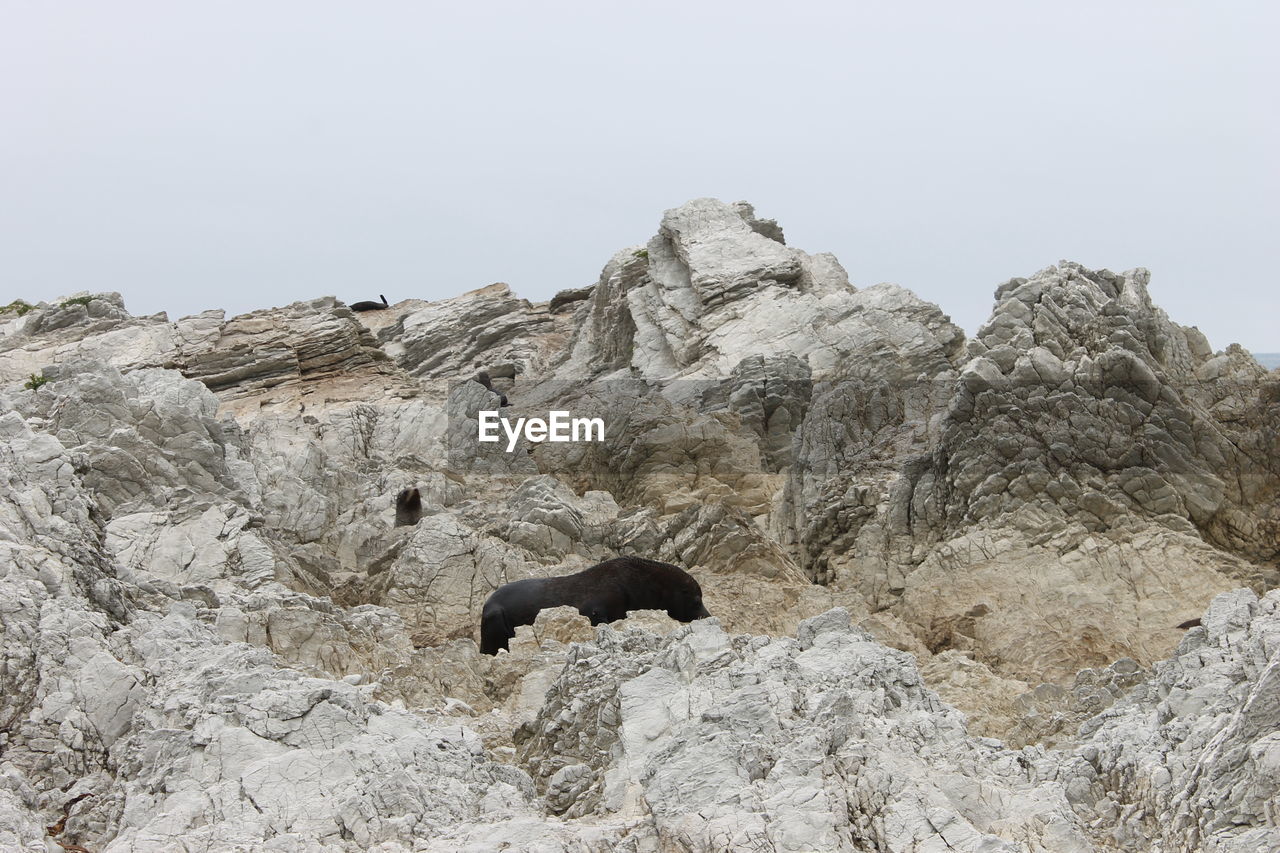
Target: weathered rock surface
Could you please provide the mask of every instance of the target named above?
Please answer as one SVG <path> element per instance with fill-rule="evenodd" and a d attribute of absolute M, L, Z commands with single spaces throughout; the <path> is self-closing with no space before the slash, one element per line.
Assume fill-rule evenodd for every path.
<path fill-rule="evenodd" d="M 817 390 L 797 439 L 801 443 L 783 519 L 795 529 L 805 567 L 817 580 L 857 590 L 873 609 L 893 608 L 931 649 L 961 648 L 1007 675 L 1064 680 L 1082 666 L 1098 666 L 1127 655 L 1149 663 L 1177 642 L 1172 627 L 1197 614 L 1215 593 L 1243 582 L 1260 589 L 1276 584 L 1277 408 L 1264 370 L 1232 355 L 1213 357 L 1199 332 L 1175 325 L 1149 300 L 1145 270 L 1118 276 L 1065 263 L 1000 288 L 996 313 L 968 348 L 972 357 L 955 380 L 941 379 Z"/>
<path fill-rule="evenodd" d="M 889 284 L 857 292 L 840 263 L 829 253 L 811 256 L 782 244 L 775 225 L 761 225 L 748 205 L 731 206 L 713 199 L 698 199 L 666 213 L 656 236 L 644 247 L 620 251 L 605 268 L 591 296 L 578 311 L 578 325 L 565 362 L 557 368 L 559 375 L 574 378 L 597 376 L 623 369 L 647 378 L 727 376 L 744 357 L 789 354 L 805 360 L 815 375 L 832 374 L 847 358 L 875 354 L 935 367 L 960 356 L 964 335 L 940 310 Z"/>
<path fill-rule="evenodd" d="M 366 316 L 326 297 L 227 319 L 217 310 L 178 320 L 130 316 L 118 294 L 85 294 L 0 315 L 0 849 L 178 850 L 727 850 L 1280 850 L 1280 686 L 1280 528 L 1280 382 L 1236 346 L 1219 353 L 1152 303 L 1146 272 L 1091 271 L 1067 262 L 999 287 L 992 319 L 969 341 L 938 308 L 891 284 L 855 289 L 835 258 L 786 246 L 781 228 L 746 205 L 701 199 L 667 212 L 651 241 L 616 254 L 596 282 L 535 305 L 497 284 L 433 304 L 410 299 Z M 656 611 L 597 628 L 565 608 L 544 612 L 494 658 L 475 645 L 480 607 L 499 584 L 575 571 L 621 553 L 677 562 L 698 578 L 714 620 L 682 626 Z M 560 408 L 609 418 L 603 443 L 480 445 L 473 440 L 479 411 L 498 407 L 499 396 L 470 379 L 485 369 L 515 418 Z M 412 485 L 423 497 L 417 524 L 395 526 L 394 495 Z M 1203 613 L 1203 628 L 1173 627 Z"/>
<path fill-rule="evenodd" d="M 1277 849 L 1280 839 L 1275 822 L 1280 795 L 1280 593 L 1273 591 L 1260 600 L 1251 590 L 1243 589 L 1217 596 L 1203 616 L 1203 626 L 1190 629 L 1171 658 L 1156 664 L 1154 674 L 1111 708 L 1081 726 L 1078 752 L 1099 772 L 1087 795 L 1082 792 L 1080 812 L 1091 808 L 1098 816 L 1099 835 L 1127 849 L 1143 849 L 1149 844 L 1177 850 L 1244 851 Z"/>
<path fill-rule="evenodd" d="M 561 349 L 572 327 L 567 317 L 556 314 L 546 305 L 535 305 L 515 296 L 506 284 L 497 283 L 449 300 L 425 304 L 400 316 L 395 323 L 382 327 L 378 334 L 387 351 L 403 367 L 416 376 L 431 378 L 463 378 L 483 369 L 496 379 L 508 379 L 519 374 L 541 372 L 547 359 Z"/>
<path fill-rule="evenodd" d="M 849 615 L 838 608 L 801 624 L 797 640 L 726 635 L 714 622 L 702 621 L 661 641 L 647 634 L 601 630 L 594 645 L 576 646 L 537 719 L 517 733 L 519 752 L 550 812 L 570 816 L 649 812 L 661 841 L 670 849 L 856 850 L 860 849 L 1089 850 L 1089 843 L 1059 783 L 1064 768 L 1037 749 L 1020 753 L 966 736 L 962 717 L 925 688 L 909 654 L 888 649 L 849 625 Z M 994 799 L 1005 806 L 993 812 L 984 804 Z"/>

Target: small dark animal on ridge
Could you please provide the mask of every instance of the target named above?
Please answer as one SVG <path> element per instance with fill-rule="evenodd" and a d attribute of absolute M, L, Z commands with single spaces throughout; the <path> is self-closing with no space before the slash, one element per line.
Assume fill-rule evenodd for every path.
<path fill-rule="evenodd" d="M 490 391 L 498 395 L 500 407 L 505 407 L 509 405 L 506 395 L 494 388 L 490 377 L 487 371 L 481 371 L 475 375 L 475 381 L 483 386 Z"/>
<path fill-rule="evenodd" d="M 384 310 L 390 306 L 385 296 L 380 295 L 381 302 L 371 301 L 367 300 L 354 303 L 349 306 L 353 311 L 361 312 L 376 310 Z"/>
<path fill-rule="evenodd" d="M 1201 626 L 1202 624 L 1201 618 L 1197 617 L 1186 621 L 1178 625 L 1177 628 L 1182 629 L 1188 629 Z"/>
<path fill-rule="evenodd" d="M 665 610 L 670 617 L 684 623 L 709 617 L 698 582 L 685 571 L 671 564 L 632 556 L 616 557 L 569 576 L 521 580 L 503 585 L 492 593 L 483 607 L 481 626 L 481 653 L 495 655 L 501 649 L 508 649 L 508 640 L 513 637 L 517 626 L 533 624 L 541 609 L 572 605 L 594 625 L 623 618 L 629 611 L 647 609 Z"/>
<path fill-rule="evenodd" d="M 415 487 L 402 490 L 396 497 L 396 515 L 395 526 L 410 526 L 418 523 L 422 514 L 422 507 L 419 489 Z"/>

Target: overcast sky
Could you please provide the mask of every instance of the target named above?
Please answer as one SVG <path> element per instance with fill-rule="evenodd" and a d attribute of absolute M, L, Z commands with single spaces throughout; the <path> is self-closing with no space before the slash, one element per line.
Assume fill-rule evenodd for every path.
<path fill-rule="evenodd" d="M 0 299 L 47 300 L 79 290 L 118 290 L 132 312 L 184 315 L 215 306 L 235 313 L 332 293 L 340 298 L 441 298 L 501 280 L 531 300 L 592 282 L 614 250 L 648 240 L 666 209 L 699 196 L 752 201 L 760 215 L 779 219 L 792 246 L 837 254 L 857 287 L 893 280 L 936 302 L 970 333 L 988 316 L 997 284 L 1067 258 L 1095 267 L 1152 269 L 1152 295 L 1177 321 L 1200 326 L 1217 348 L 1236 340 L 1257 351 L 1280 351 L 1280 204 L 1277 31 L 1280 3 L 1142 2 L 1005 3 L 503 2 L 0 2 Z"/>

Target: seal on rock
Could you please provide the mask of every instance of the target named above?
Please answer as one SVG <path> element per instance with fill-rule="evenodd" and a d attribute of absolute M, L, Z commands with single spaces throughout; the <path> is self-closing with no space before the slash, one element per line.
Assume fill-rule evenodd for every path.
<path fill-rule="evenodd" d="M 389 307 L 389 303 L 384 295 L 380 295 L 381 302 L 371 301 L 372 300 L 359 301 L 350 305 L 351 310 L 359 312 L 378 310 L 384 310 Z"/>
<path fill-rule="evenodd" d="M 422 506 L 420 493 L 417 487 L 403 489 L 396 497 L 396 512 L 395 527 L 416 525 L 422 516 Z"/>
<path fill-rule="evenodd" d="M 500 407 L 507 407 L 509 404 L 506 395 L 494 388 L 490 377 L 487 371 L 481 371 L 476 374 L 474 380 L 483 386 L 488 390 L 498 395 Z"/>
<path fill-rule="evenodd" d="M 508 640 L 513 637 L 517 626 L 533 624 L 541 609 L 572 605 L 594 625 L 623 618 L 629 611 L 647 609 L 664 610 L 672 618 L 683 623 L 709 617 L 698 582 L 684 570 L 672 564 L 631 556 L 612 558 L 573 575 L 515 581 L 501 586 L 490 595 L 483 608 L 481 622 L 481 653 L 495 655 L 501 649 L 508 649 Z"/>

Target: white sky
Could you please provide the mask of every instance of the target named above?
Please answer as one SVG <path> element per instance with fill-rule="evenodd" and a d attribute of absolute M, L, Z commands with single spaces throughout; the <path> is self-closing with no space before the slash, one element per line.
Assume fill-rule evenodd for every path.
<path fill-rule="evenodd" d="M 49 2 L 0 0 L 0 301 L 49 299 L 78 290 L 119 290 L 134 314 L 166 310 L 174 317 L 217 306 L 234 313 L 331 293 L 342 298 L 443 298 L 502 279 L 533 300 L 592 282 L 612 252 L 653 235 L 663 210 L 699 196 L 748 201 L 783 225 L 791 246 L 836 253 L 858 287 L 892 280 L 939 304 L 970 332 L 987 317 L 996 284 L 1067 258 L 1095 267 L 1153 269 L 1153 296 L 1177 321 L 1200 326 L 1217 348 L 1236 340 L 1257 351 L 1280 351 L 1280 224 L 1278 3 L 1144 2 L 1003 3 L 509 2 Z"/>

